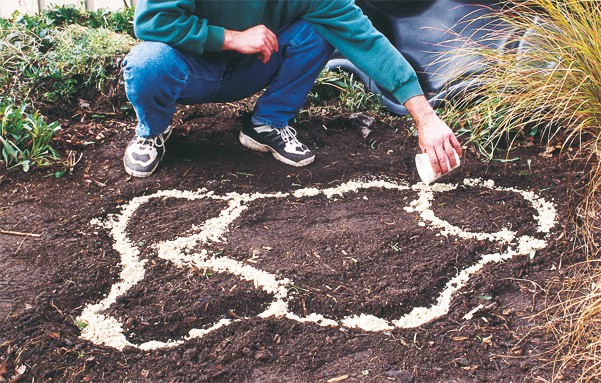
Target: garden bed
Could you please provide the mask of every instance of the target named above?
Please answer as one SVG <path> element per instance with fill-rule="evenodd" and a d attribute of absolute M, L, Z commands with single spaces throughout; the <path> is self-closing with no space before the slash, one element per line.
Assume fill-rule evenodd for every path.
<path fill-rule="evenodd" d="M 376 121 L 366 139 L 350 117 L 306 118 L 297 127 L 300 139 L 316 150 L 317 159 L 311 166 L 298 169 L 279 164 L 269 155 L 252 152 L 239 144 L 237 136 L 242 119 L 239 105 L 208 105 L 182 110 L 158 172 L 148 179 L 130 179 L 122 169 L 122 150 L 133 133 L 133 123 L 126 119 L 90 120 L 90 114 L 63 121 L 61 151 L 73 150 L 77 165 L 60 179 L 37 173 L 0 173 L 0 229 L 40 236 L 0 235 L 0 380 L 24 371 L 22 381 L 181 382 L 213 381 L 236 382 L 512 382 L 551 378 L 552 340 L 538 325 L 546 318 L 538 316 L 555 279 L 561 279 L 570 260 L 561 257 L 572 242 L 566 184 L 578 182 L 579 173 L 554 156 L 541 156 L 544 147 L 521 147 L 508 156 L 515 161 L 482 163 L 469 147 L 460 169 L 442 180 L 433 190 L 420 185 L 413 161 L 418 141 L 400 120 Z M 416 307 L 441 311 L 423 320 L 415 319 Z M 144 272 L 129 279 L 127 265 Z M 542 218 L 550 213 L 551 224 Z"/>

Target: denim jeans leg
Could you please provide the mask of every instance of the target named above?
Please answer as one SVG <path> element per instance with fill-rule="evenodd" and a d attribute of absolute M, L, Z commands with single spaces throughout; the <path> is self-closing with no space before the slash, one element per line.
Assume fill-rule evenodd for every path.
<path fill-rule="evenodd" d="M 304 21 L 299 21 L 282 31 L 278 36 L 279 43 L 285 45 L 284 55 L 281 67 L 266 91 L 258 100 L 255 106 L 252 119 L 254 123 L 267 124 L 274 127 L 285 127 L 291 119 L 295 117 L 304 103 L 315 81 L 327 63 L 334 50 L 330 44 L 318 34 L 311 24 Z"/>
<path fill-rule="evenodd" d="M 278 33 L 279 51 L 274 53 L 266 65 L 251 55 L 233 62 L 213 62 L 197 55 L 176 49 L 164 43 L 152 42 L 142 42 L 131 51 L 124 61 L 124 76 L 126 93 L 136 112 L 138 119 L 136 134 L 143 137 L 154 136 L 162 133 L 170 123 L 178 103 L 191 104 L 240 100 L 268 87 L 267 91 L 259 98 L 253 112 L 253 122 L 283 128 L 298 113 L 317 77 L 333 52 L 333 48 L 306 21 L 297 21 Z"/>
<path fill-rule="evenodd" d="M 237 100 L 255 93 L 268 86 L 267 90 L 258 100 L 254 108 L 252 119 L 253 123 L 264 124 L 277 128 L 283 128 L 299 111 L 319 74 L 326 64 L 333 51 L 333 47 L 315 31 L 311 24 L 304 21 L 298 21 L 288 26 L 278 33 L 278 39 L 279 51 L 273 53 L 269 62 L 265 64 L 255 58 L 246 60 L 232 68 L 225 74 L 215 102 Z"/>
<path fill-rule="evenodd" d="M 123 67 L 126 93 L 135 110 L 138 120 L 136 132 L 138 136 L 146 137 L 159 135 L 167 128 L 176 110 L 176 104 L 180 102 L 181 97 L 193 97 L 202 102 L 206 102 L 211 98 L 211 94 L 216 90 L 223 73 L 222 68 L 200 59 L 197 55 L 178 50 L 167 44 L 155 42 L 142 42 L 133 48 L 124 60 Z"/>

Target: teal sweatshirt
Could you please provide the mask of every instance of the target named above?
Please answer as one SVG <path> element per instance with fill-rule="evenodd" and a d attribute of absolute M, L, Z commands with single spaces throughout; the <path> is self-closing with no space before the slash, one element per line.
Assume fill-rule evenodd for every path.
<path fill-rule="evenodd" d="M 262 24 L 274 32 L 298 19 L 302 19 L 312 24 L 318 32 L 350 61 L 373 80 L 382 88 L 390 92 L 403 104 L 410 98 L 423 93 L 414 70 L 387 38 L 377 31 L 353 0 L 139 0 L 135 13 L 134 24 L 136 35 L 140 40 L 163 42 L 201 55 L 205 52 L 216 52 L 222 49 L 225 29 L 240 31 Z"/>

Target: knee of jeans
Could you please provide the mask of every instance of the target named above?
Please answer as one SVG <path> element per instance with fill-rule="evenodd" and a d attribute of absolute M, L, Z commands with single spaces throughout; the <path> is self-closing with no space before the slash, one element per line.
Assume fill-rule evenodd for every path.
<path fill-rule="evenodd" d="M 134 47 L 126 57 L 123 62 L 123 76 L 127 87 L 139 91 L 144 91 L 145 88 L 151 88 L 163 82 L 167 76 L 171 77 L 175 76 L 184 79 L 186 76 L 184 69 L 187 65 L 174 48 L 167 44 L 158 42 L 142 42 Z"/>
<path fill-rule="evenodd" d="M 312 51 L 317 54 L 329 57 L 335 50 L 331 44 L 319 34 L 312 24 L 306 21 L 302 20 L 297 22 L 295 26 L 296 32 L 290 41 L 291 45 L 308 45 L 312 47 Z"/>

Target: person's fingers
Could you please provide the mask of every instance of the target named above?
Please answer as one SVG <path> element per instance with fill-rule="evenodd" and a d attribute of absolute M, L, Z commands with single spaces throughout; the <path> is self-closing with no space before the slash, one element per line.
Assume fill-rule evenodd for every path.
<path fill-rule="evenodd" d="M 455 135 L 451 135 L 450 140 L 450 142 L 458 156 L 461 157 L 462 155 L 462 150 L 460 142 L 458 140 Z"/>
<path fill-rule="evenodd" d="M 427 151 L 431 165 L 435 175 L 441 174 L 441 167 L 439 163 L 439 159 L 437 155 L 435 150 L 430 150 L 432 151 Z"/>
<path fill-rule="evenodd" d="M 270 59 L 272 53 L 278 51 L 277 37 L 272 31 L 265 27 L 263 31 L 263 41 L 260 50 L 262 55 L 261 59 L 263 63 L 267 63 Z"/>
<path fill-rule="evenodd" d="M 438 161 L 438 162 L 440 169 L 440 174 L 445 174 L 449 172 L 450 171 L 449 164 L 448 156 L 446 152 L 443 147 L 438 147 L 440 148 L 436 148 L 436 154 Z"/>
<path fill-rule="evenodd" d="M 269 49 L 273 52 L 277 52 L 278 50 L 278 44 L 277 37 L 273 32 L 268 29 L 267 28 L 266 34 L 266 38 Z"/>
<path fill-rule="evenodd" d="M 455 155 L 455 151 L 450 142 L 446 141 L 444 145 L 444 149 L 447 156 L 449 160 L 450 167 L 451 169 L 455 168 L 458 164 Z"/>
<path fill-rule="evenodd" d="M 261 51 L 259 55 L 259 59 L 265 64 L 268 62 L 272 53 L 272 51 L 268 48 L 266 46 L 262 46 L 264 47 L 261 47 Z"/>

